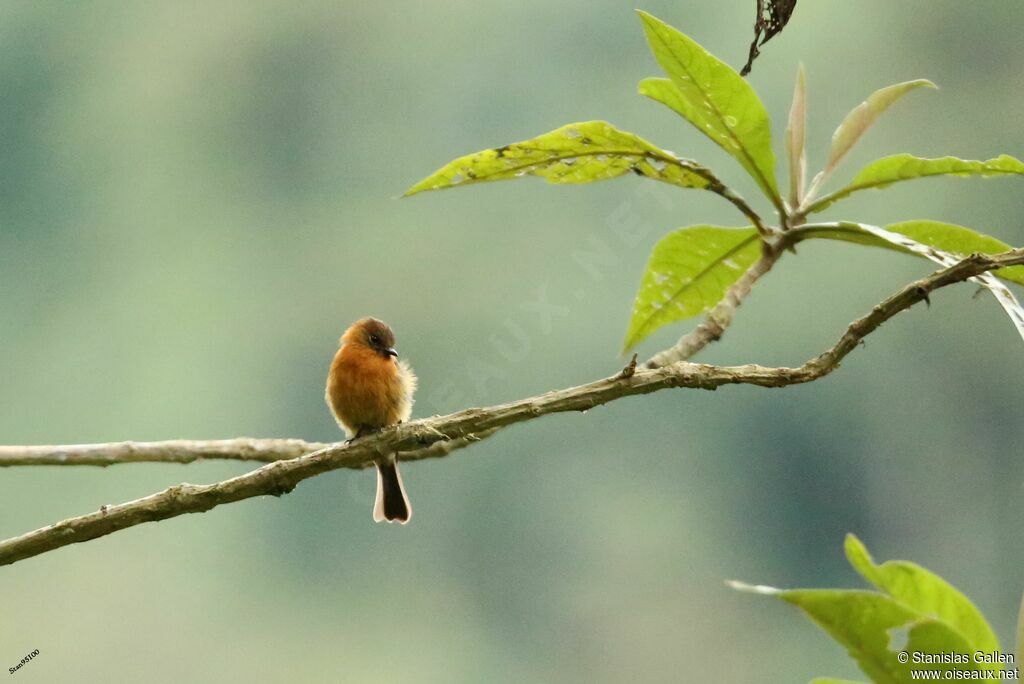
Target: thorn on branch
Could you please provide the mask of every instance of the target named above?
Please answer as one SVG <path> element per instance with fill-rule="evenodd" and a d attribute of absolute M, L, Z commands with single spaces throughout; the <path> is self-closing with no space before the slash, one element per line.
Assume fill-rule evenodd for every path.
<path fill-rule="evenodd" d="M 637 354 L 634 353 L 630 361 L 615 377 L 616 380 L 621 380 L 631 378 L 635 374 L 637 363 Z"/>
<path fill-rule="evenodd" d="M 918 296 L 925 302 L 927 307 L 930 308 L 930 299 L 928 290 L 922 286 L 918 286 L 916 290 Z"/>

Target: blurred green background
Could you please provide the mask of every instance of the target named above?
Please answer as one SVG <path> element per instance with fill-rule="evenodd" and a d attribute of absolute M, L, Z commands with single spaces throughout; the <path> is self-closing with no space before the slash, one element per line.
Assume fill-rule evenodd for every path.
<path fill-rule="evenodd" d="M 732 160 L 668 110 L 634 94 L 640 78 L 658 74 L 629 1 L 395 2 L 6 2 L 0 10 L 0 444 L 268 436 L 332 440 L 340 436 L 323 402 L 323 380 L 339 334 L 352 319 L 372 313 L 394 325 L 401 351 L 421 376 L 417 417 L 518 398 L 614 373 L 632 299 L 650 248 L 661 233 L 691 223 L 743 225 L 733 208 L 711 194 L 656 188 L 633 177 L 586 187 L 554 187 L 534 179 L 396 200 L 408 186 L 458 154 L 530 137 L 569 122 L 600 118 L 711 166 L 753 200 L 758 194 Z M 248 501 L 131 530 L 0 568 L 0 668 L 39 648 L 41 655 L 16 674 L 20 682 L 200 681 L 413 682 L 667 681 L 803 682 L 816 675 L 859 676 L 844 653 L 791 607 L 726 589 L 725 578 L 787 586 L 858 585 L 841 554 L 844 532 L 858 533 L 879 558 L 911 558 L 946 576 L 979 603 L 1009 648 L 1024 580 L 1021 526 L 1024 347 L 994 301 L 963 285 L 888 323 L 826 380 L 786 390 L 669 391 L 516 427 L 449 459 L 403 467 L 416 515 L 405 529 L 371 522 L 372 473 L 334 472 L 302 484 L 289 496 Z M 913 93 L 884 119 L 838 174 L 840 182 L 870 159 L 897 151 L 978 158 L 1024 153 L 1024 49 L 1020 1 L 801 1 L 789 29 L 766 48 L 751 77 L 781 133 L 799 60 L 809 72 L 811 166 L 821 165 L 831 132 L 844 114 L 878 86 L 917 77 L 934 79 L 942 91 Z M 707 362 L 797 365 L 833 342 L 848 322 L 930 265 L 881 250 L 808 243 L 757 288 L 726 338 L 699 357 Z M 207 463 L 184 466 L 145 464 L 104 469 L 24 468 L 0 471 L 0 536 L 5 537 L 186 481 L 204 483 L 247 471 L 245 464 Z M 829 216 L 882 223 L 913 218 L 952 220 L 1022 245 L 1024 201 L 1019 180 L 921 181 L 840 204 Z M 745 60 L 755 3 L 652 0 L 642 5 L 737 67 Z M 661 331 L 640 349 L 651 354 L 687 330 L 686 324 Z M 615 228 L 626 224 L 641 237 L 624 241 Z M 548 318 L 535 310 L 545 300 L 558 309 Z"/>

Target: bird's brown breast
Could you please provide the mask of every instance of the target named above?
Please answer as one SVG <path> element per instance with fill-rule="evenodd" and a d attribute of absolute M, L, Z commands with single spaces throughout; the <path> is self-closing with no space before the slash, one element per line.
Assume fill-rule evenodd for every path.
<path fill-rule="evenodd" d="M 407 419 L 411 408 L 411 397 L 402 376 L 403 369 L 392 357 L 385 357 L 367 347 L 350 343 L 344 343 L 333 360 L 327 381 L 326 399 L 337 420 L 345 429 L 354 434 L 362 430 L 375 430 Z"/>

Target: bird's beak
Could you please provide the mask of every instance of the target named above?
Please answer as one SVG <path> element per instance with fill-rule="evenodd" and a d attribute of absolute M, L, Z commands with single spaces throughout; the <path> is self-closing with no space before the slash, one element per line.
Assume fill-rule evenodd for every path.
<path fill-rule="evenodd" d="M 393 357 L 398 358 L 398 354 L 396 350 L 393 348 L 388 348 L 384 350 L 385 355 L 389 357 Z"/>

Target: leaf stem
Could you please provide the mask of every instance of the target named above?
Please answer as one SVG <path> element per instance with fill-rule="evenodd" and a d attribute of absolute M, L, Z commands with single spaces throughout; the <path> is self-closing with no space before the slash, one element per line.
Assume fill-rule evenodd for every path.
<path fill-rule="evenodd" d="M 765 240 L 772 238 L 778 231 L 766 225 L 762 219 L 739 194 L 723 184 L 719 184 L 719 187 L 709 186 L 708 190 L 719 195 L 731 203 L 750 220 L 764 241 Z"/>
<path fill-rule="evenodd" d="M 705 167 L 694 161 L 677 157 L 667 152 L 659 153 L 649 153 L 649 155 L 665 163 L 672 164 L 696 174 L 708 181 L 709 185 L 703 189 L 719 195 L 734 205 L 745 217 L 749 219 L 763 239 L 770 239 L 778 232 L 766 224 L 761 216 L 748 204 L 744 198 L 718 178 L 709 168 Z M 785 216 L 785 208 L 781 215 Z"/>

